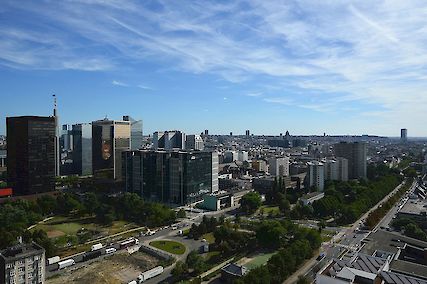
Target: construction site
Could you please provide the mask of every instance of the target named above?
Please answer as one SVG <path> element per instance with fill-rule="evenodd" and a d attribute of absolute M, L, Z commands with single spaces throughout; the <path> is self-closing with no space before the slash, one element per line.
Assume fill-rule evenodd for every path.
<path fill-rule="evenodd" d="M 73 269 L 61 274 L 56 275 L 45 280 L 47 284 L 79 283 L 90 283 L 94 284 L 109 283 L 115 284 L 126 283 L 134 279 L 142 272 L 152 268 L 158 265 L 160 260 L 155 257 L 139 251 L 131 254 L 127 253 L 128 252 L 118 253 L 90 263 L 86 263 L 82 266 L 78 266 Z"/>

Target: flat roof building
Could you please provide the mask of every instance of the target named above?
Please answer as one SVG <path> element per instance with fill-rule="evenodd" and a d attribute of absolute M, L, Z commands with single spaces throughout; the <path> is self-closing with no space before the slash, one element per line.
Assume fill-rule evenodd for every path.
<path fill-rule="evenodd" d="M 313 187 L 320 191 L 324 190 L 325 177 L 324 172 L 324 164 L 318 161 L 312 161 L 307 163 L 307 170 L 308 168 L 306 179 L 307 177 L 307 184 L 309 187 Z"/>
<path fill-rule="evenodd" d="M 0 283 L 11 284 L 25 283 L 40 284 L 45 283 L 45 249 L 34 242 L 29 244 L 20 244 L 0 251 Z"/>
<path fill-rule="evenodd" d="M 216 152 L 175 150 L 171 151 L 157 150 L 138 150 L 136 151 L 127 151 L 123 153 L 123 173 L 125 185 L 125 190 L 129 192 L 135 192 L 145 199 L 166 203 L 183 205 L 201 200 L 204 195 L 218 191 L 218 155 Z"/>
<path fill-rule="evenodd" d="M 336 157 L 340 157 L 344 158 L 348 160 L 348 178 L 351 179 L 360 179 L 358 178 L 367 179 L 367 148 L 366 143 L 362 142 L 357 142 L 349 143 L 345 142 L 341 142 L 334 145 L 334 152 Z"/>
<path fill-rule="evenodd" d="M 56 123 L 54 117 L 25 116 L 19 117 L 9 117 L 6 119 L 7 127 L 7 163 L 8 183 L 13 189 L 15 195 L 27 195 L 51 191 L 55 190 L 55 181 L 56 159 L 55 151 L 56 147 Z"/>
<path fill-rule="evenodd" d="M 122 152 L 130 150 L 131 144 L 131 126 L 129 121 L 120 121 L 110 120 L 106 119 L 92 122 L 92 165 L 93 173 L 96 177 L 114 180 L 121 180 L 122 168 L 121 164 L 122 162 Z"/>

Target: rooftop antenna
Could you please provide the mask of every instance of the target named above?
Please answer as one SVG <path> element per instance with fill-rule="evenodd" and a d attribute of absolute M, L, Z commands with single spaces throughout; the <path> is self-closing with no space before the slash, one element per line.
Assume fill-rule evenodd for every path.
<path fill-rule="evenodd" d="M 56 117 L 57 113 L 57 99 L 55 94 L 52 95 L 52 96 L 54 99 L 54 105 L 53 116 Z"/>
<path fill-rule="evenodd" d="M 59 142 L 59 119 L 57 113 L 57 101 L 56 94 L 53 94 L 52 96 L 54 100 L 54 104 L 53 115 L 55 123 L 55 176 L 59 176 L 60 174 L 60 158 L 59 149 L 60 151 Z"/>

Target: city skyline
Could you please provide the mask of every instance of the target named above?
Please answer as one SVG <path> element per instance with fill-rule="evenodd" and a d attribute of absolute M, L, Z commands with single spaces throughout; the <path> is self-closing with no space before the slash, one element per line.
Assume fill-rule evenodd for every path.
<path fill-rule="evenodd" d="M 0 73 L 2 110 L 0 116 L 0 135 L 5 134 L 6 117 L 29 115 L 51 115 L 53 106 L 51 94 L 58 94 L 60 124 L 86 123 L 105 117 L 116 120 L 126 114 L 144 121 L 144 134 L 150 134 L 157 130 L 180 129 L 187 133 L 197 134 L 208 128 L 211 134 L 244 134 L 246 129 L 255 134 L 279 134 L 288 130 L 292 134 L 366 134 L 398 137 L 401 128 L 408 128 L 409 137 L 426 137 L 423 113 L 427 106 L 425 93 L 427 32 L 424 26 L 425 3 L 414 1 L 402 3 L 377 2 L 367 3 L 334 1 L 324 4 L 311 1 L 279 3 L 266 1 L 236 2 L 200 2 L 183 5 L 159 1 L 150 1 L 140 5 L 130 1 L 74 1 L 54 3 L 48 1 L 39 3 L 6 1 L 0 9 Z"/>

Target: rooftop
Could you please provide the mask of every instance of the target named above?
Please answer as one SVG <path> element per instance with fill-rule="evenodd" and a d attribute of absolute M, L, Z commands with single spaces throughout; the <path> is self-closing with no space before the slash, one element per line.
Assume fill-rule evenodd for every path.
<path fill-rule="evenodd" d="M 223 271 L 229 274 L 231 274 L 237 276 L 242 276 L 246 274 L 248 270 L 247 269 L 245 266 L 241 266 L 233 263 L 231 263 L 220 269 Z"/>
<path fill-rule="evenodd" d="M 427 201 L 423 200 L 409 200 L 403 207 L 400 211 L 399 213 L 415 215 L 419 215 L 423 212 L 427 212 Z"/>
<path fill-rule="evenodd" d="M 24 243 L 16 245 L 0 251 L 0 257 L 1 257 L 7 260 L 10 259 L 20 258 L 24 258 L 28 256 L 36 254 L 40 254 L 44 252 L 44 248 L 37 244 L 33 242 L 34 243 Z"/>
<path fill-rule="evenodd" d="M 408 276 L 401 274 L 388 271 L 382 271 L 380 274 L 381 278 L 384 280 L 384 284 L 427 284 L 427 281 L 421 279 Z"/>
<path fill-rule="evenodd" d="M 399 248 L 403 247 L 405 243 L 418 247 L 423 248 L 427 247 L 427 242 L 422 241 L 407 237 L 394 232 L 390 232 L 382 230 L 378 230 L 368 235 L 363 242 L 367 244 L 362 248 L 362 253 L 369 255 L 373 255 L 377 251 L 386 252 L 394 254 L 398 252 Z"/>

